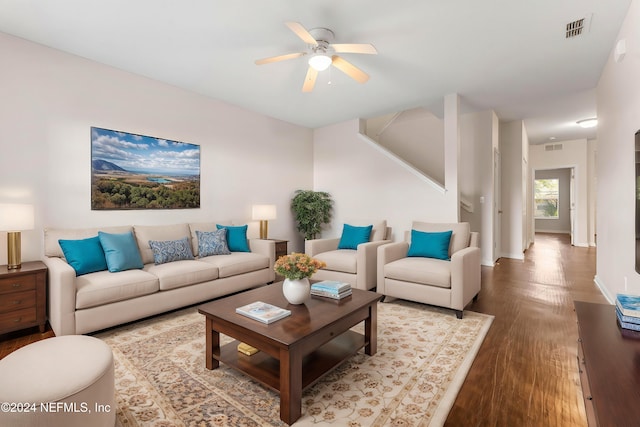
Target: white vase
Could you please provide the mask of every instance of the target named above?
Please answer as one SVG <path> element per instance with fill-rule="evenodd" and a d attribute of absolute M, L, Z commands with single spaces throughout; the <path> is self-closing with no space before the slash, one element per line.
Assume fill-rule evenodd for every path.
<path fill-rule="evenodd" d="M 283 285 L 283 293 L 286 299 L 292 304 L 302 304 L 310 298 L 310 284 L 308 278 L 305 278 L 297 280 L 292 280 L 285 278 Z"/>

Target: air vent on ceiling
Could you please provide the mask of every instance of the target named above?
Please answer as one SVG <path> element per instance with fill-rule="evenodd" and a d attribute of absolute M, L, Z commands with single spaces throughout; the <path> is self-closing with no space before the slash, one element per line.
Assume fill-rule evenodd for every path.
<path fill-rule="evenodd" d="M 566 31 L 565 36 L 567 39 L 579 36 L 590 32 L 590 26 L 593 14 L 588 12 L 584 17 L 573 21 L 566 24 Z"/>
<path fill-rule="evenodd" d="M 563 144 L 548 144 L 546 145 L 545 146 L 545 151 L 555 151 L 562 150 L 563 148 Z"/>

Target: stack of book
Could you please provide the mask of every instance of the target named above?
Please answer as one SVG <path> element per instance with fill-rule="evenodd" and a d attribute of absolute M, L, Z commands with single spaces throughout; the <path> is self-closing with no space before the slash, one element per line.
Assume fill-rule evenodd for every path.
<path fill-rule="evenodd" d="M 636 331 L 640 331 L 640 296 L 631 295 L 617 294 L 616 299 L 616 316 L 621 328 Z"/>
<path fill-rule="evenodd" d="M 334 281 L 325 280 L 315 283 L 311 285 L 311 295 L 325 297 L 335 299 L 341 299 L 346 297 L 352 294 L 351 286 L 349 283 Z"/>
<path fill-rule="evenodd" d="M 243 315 L 266 324 L 268 324 L 291 315 L 291 311 L 266 303 L 258 301 L 241 307 L 236 308 L 236 312 Z"/>

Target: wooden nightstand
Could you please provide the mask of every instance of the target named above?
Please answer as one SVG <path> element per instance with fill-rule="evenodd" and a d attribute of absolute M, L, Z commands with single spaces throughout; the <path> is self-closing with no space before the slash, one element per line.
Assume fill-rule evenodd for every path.
<path fill-rule="evenodd" d="M 0 267 L 0 334 L 6 333 L 31 327 L 38 326 L 41 333 L 45 331 L 46 317 L 46 282 L 47 268 L 43 262 L 39 261 L 23 262 L 20 270 L 8 270 L 6 265 Z"/>
<path fill-rule="evenodd" d="M 271 240 L 275 242 L 275 258 L 276 260 L 280 257 L 288 254 L 288 240 L 273 239 L 269 239 L 267 240 Z M 284 277 L 279 275 L 276 273 L 275 277 L 275 281 L 280 281 L 284 280 Z"/>
<path fill-rule="evenodd" d="M 284 255 L 287 255 L 288 247 L 288 240 L 270 239 L 269 240 L 275 241 L 275 254 L 276 260 L 280 257 Z"/>

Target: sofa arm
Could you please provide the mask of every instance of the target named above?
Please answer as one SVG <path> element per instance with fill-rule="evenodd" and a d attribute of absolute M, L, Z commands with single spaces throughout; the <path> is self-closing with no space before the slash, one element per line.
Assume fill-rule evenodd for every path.
<path fill-rule="evenodd" d="M 381 241 L 376 241 L 359 244 L 356 251 L 357 272 L 356 279 L 356 287 L 360 289 L 369 290 L 376 287 L 377 277 L 377 249 L 381 246 L 392 242 L 389 240 L 379 240 Z"/>
<path fill-rule="evenodd" d="M 312 257 L 317 254 L 330 251 L 337 250 L 340 238 L 330 238 L 326 239 L 314 239 L 305 241 L 305 254 L 306 254 Z"/>
<path fill-rule="evenodd" d="M 48 320 L 56 336 L 67 335 L 72 335 L 76 333 L 75 322 L 76 288 L 76 273 L 74 269 L 62 259 L 55 257 L 47 257 L 45 256 L 43 260 L 48 269 Z"/>
<path fill-rule="evenodd" d="M 452 254 L 451 261 L 451 308 L 462 311 L 467 304 L 479 293 L 481 286 L 481 250 L 477 247 L 467 247 Z"/>
<path fill-rule="evenodd" d="M 409 246 L 408 242 L 398 242 L 381 245 L 377 249 L 377 292 L 381 294 L 386 295 L 384 270 L 384 266 L 389 263 L 406 257 L 408 252 Z"/>
<path fill-rule="evenodd" d="M 263 239 L 249 239 L 249 244 L 251 252 L 261 254 L 267 256 L 269 259 L 269 267 L 271 271 L 270 280 L 272 282 L 275 278 L 275 272 L 273 269 L 276 260 L 275 257 L 275 241 L 271 240 Z"/>

